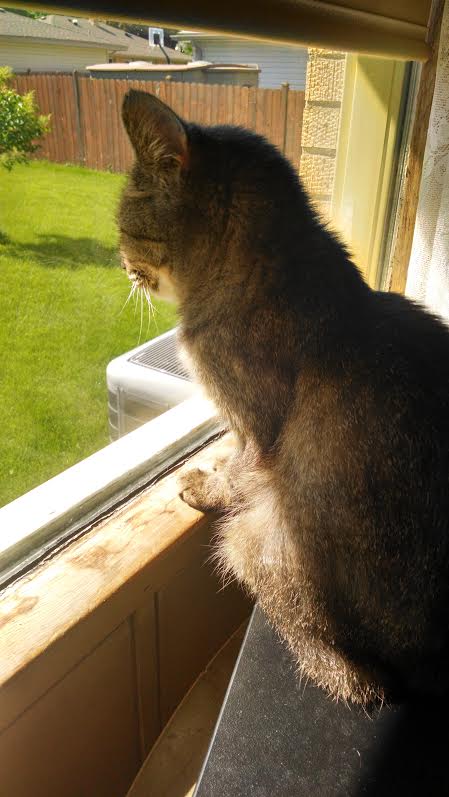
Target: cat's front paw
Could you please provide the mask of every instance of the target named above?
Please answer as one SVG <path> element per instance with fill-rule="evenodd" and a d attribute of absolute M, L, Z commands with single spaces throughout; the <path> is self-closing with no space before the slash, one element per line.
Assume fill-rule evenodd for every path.
<path fill-rule="evenodd" d="M 180 497 L 191 507 L 204 511 L 216 508 L 216 498 L 213 490 L 210 489 L 210 473 L 199 468 L 193 468 L 178 479 L 178 484 L 180 488 Z"/>

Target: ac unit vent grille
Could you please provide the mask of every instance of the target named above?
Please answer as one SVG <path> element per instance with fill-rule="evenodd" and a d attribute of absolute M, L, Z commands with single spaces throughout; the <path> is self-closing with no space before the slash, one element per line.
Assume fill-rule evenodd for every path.
<path fill-rule="evenodd" d="M 129 362 L 133 362 L 150 369 L 152 369 L 190 381 L 190 375 L 180 360 L 177 352 L 176 341 L 176 333 L 150 343 L 147 348 L 129 358 Z"/>

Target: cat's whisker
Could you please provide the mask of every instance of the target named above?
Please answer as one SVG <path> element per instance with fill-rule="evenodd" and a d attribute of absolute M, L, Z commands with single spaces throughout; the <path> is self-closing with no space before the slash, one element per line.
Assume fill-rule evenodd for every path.
<path fill-rule="evenodd" d="M 147 285 L 143 286 L 143 287 L 144 294 L 147 302 L 148 314 L 147 333 L 147 337 L 149 332 L 149 331 L 152 318 L 152 308 L 153 310 L 151 299 Z"/>
<path fill-rule="evenodd" d="M 135 290 L 133 296 L 134 294 L 134 315 L 135 317 L 137 310 L 138 296 L 138 292 L 139 291 Z M 136 287 L 137 289 L 137 283 L 135 283 Z"/>
<path fill-rule="evenodd" d="M 154 305 L 152 301 L 151 302 L 152 315 L 156 329 L 157 334 L 159 334 L 159 330 L 156 315 L 156 313 L 159 312 L 158 308 Z"/>
<path fill-rule="evenodd" d="M 141 286 L 143 291 L 148 307 L 149 312 L 152 306 L 151 302 L 151 298 L 149 292 L 148 286 L 145 284 Z"/>
<path fill-rule="evenodd" d="M 153 320 L 158 334 L 159 332 L 156 316 L 156 311 L 157 309 L 152 300 L 150 290 L 148 285 L 144 285 L 143 288 L 146 299 L 148 304 L 149 312 L 149 324 Z"/>
<path fill-rule="evenodd" d="M 128 295 L 119 313 L 120 317 L 128 304 L 131 298 L 134 294 L 136 289 L 136 285 L 137 284 L 133 283 L 130 288 L 129 294 Z"/>
<path fill-rule="evenodd" d="M 156 310 L 155 306 L 150 295 L 150 301 L 152 318 L 156 326 L 156 330 L 157 329 Z"/>
<path fill-rule="evenodd" d="M 138 343 L 139 345 L 141 341 L 143 322 L 143 293 L 142 288 L 139 292 L 140 304 L 140 326 Z"/>
<path fill-rule="evenodd" d="M 148 336 L 150 331 L 151 321 L 151 316 L 150 307 L 147 302 L 148 313 L 147 328 L 146 333 L 147 338 Z"/>

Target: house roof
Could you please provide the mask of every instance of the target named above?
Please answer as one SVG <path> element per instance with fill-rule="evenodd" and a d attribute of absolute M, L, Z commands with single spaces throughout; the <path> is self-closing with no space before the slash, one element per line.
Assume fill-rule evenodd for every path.
<path fill-rule="evenodd" d="M 115 27 L 103 21 L 79 17 L 75 18 L 65 15 L 49 15 L 44 18 L 44 23 L 65 32 L 75 29 L 99 44 L 106 44 L 109 50 L 118 50 L 124 58 L 150 58 L 155 61 L 166 63 L 165 56 L 159 47 L 149 44 L 148 39 Z M 171 61 L 175 63 L 187 63 L 191 58 L 169 47 L 164 47 Z"/>
<path fill-rule="evenodd" d="M 3 8 L 0 11 L 0 38 L 25 38 L 28 40 L 55 41 L 71 43 L 76 45 L 93 46 L 103 46 L 107 50 L 105 38 L 98 38 L 90 36 L 79 27 L 72 25 L 72 28 L 65 29 L 51 25 L 44 21 L 31 18 Z M 121 50 L 126 49 L 120 44 L 116 49 Z"/>
<path fill-rule="evenodd" d="M 4 8 L 0 10 L 0 38 L 24 38 L 28 40 L 55 41 L 70 43 L 76 45 L 102 47 L 111 52 L 117 51 L 124 58 L 136 59 L 141 58 L 150 58 L 157 62 L 166 63 L 165 56 L 159 47 L 150 45 L 147 39 L 130 33 L 97 20 L 61 15 L 48 15 L 41 19 L 34 19 Z M 168 47 L 164 47 L 172 63 L 186 63 L 190 61 L 190 57 Z"/>

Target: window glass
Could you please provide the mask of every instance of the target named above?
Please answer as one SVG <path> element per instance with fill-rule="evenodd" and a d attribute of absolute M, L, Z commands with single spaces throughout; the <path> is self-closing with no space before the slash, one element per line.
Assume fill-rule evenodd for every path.
<path fill-rule="evenodd" d="M 320 214 L 336 227 L 353 249 L 358 264 L 371 285 L 381 285 L 383 247 L 396 168 L 407 83 L 407 67 L 399 62 L 214 35 L 103 21 L 5 9 L 0 12 L 0 32 L 10 39 L 0 39 L 0 64 L 10 68 L 10 78 L 3 70 L 2 102 L 12 108 L 7 135 L 0 121 L 0 258 L 2 281 L 0 295 L 0 351 L 1 355 L 0 402 L 2 410 L 0 506 L 8 502 L 188 396 L 190 388 L 179 362 L 174 364 L 171 338 L 150 353 L 140 347 L 176 326 L 176 308 L 155 298 L 152 309 L 136 292 L 133 296 L 119 264 L 114 211 L 133 156 L 120 120 L 120 100 L 131 85 L 157 94 L 187 120 L 208 124 L 241 124 L 266 136 L 294 163 Z M 20 108 L 25 104 L 33 118 L 43 114 L 42 134 L 27 148 Z M 14 100 L 14 91 L 23 97 L 32 91 L 36 109 L 33 117 L 30 99 Z M 168 367 L 171 388 L 157 376 Z"/>

